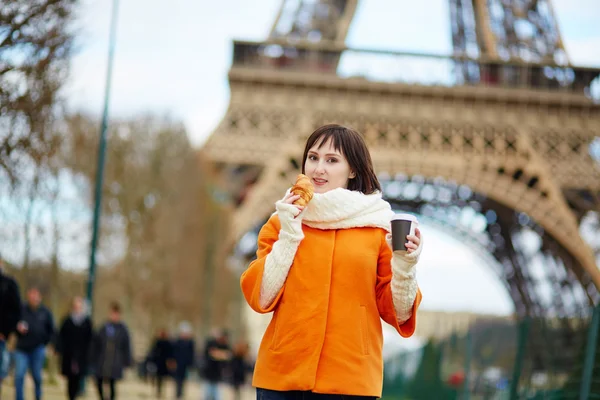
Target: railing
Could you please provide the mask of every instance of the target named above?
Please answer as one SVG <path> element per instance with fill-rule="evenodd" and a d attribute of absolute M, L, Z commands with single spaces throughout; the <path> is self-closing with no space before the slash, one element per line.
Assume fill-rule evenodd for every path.
<path fill-rule="evenodd" d="M 433 398 L 438 399 L 498 398 L 532 400 L 544 399 L 559 400 L 571 399 L 576 400 L 600 399 L 600 351 L 598 347 L 600 323 L 600 305 L 590 311 L 590 317 L 580 334 L 573 336 L 577 341 L 574 347 L 580 349 L 574 352 L 566 348 L 551 346 L 545 348 L 542 357 L 547 362 L 542 365 L 531 352 L 533 346 L 538 345 L 541 338 L 533 334 L 533 325 L 542 323 L 528 318 L 512 323 L 492 323 L 484 321 L 471 327 L 465 334 L 454 334 L 441 341 L 430 341 L 421 349 L 398 354 L 385 362 L 383 399 Z M 555 358 L 558 353 L 564 362 L 555 365 L 547 361 Z M 560 339 L 561 332 L 549 330 L 546 334 L 553 335 Z"/>
<path fill-rule="evenodd" d="M 265 69 L 270 70 L 308 72 L 335 75 L 346 78 L 355 78 L 383 82 L 398 82 L 411 84 L 445 86 L 463 86 L 474 85 L 491 87 L 522 88 L 557 91 L 583 94 L 592 99 L 600 100 L 600 68 L 575 67 L 570 65 L 557 65 L 516 62 L 499 62 L 495 60 L 475 59 L 465 57 L 395 52 L 346 48 L 339 48 L 306 43 L 293 45 L 282 42 L 249 42 L 235 41 L 234 46 L 233 66 Z"/>

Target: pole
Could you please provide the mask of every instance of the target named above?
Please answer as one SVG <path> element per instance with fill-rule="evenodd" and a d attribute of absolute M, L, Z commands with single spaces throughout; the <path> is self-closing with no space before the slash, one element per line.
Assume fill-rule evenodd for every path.
<path fill-rule="evenodd" d="M 583 374 L 579 399 L 583 400 L 588 399 L 590 394 L 593 379 L 593 375 L 596 353 L 596 348 L 600 319 L 600 304 L 594 308 L 591 321 L 588 329 L 588 333 Z"/>
<path fill-rule="evenodd" d="M 117 23 L 118 0 L 113 0 L 109 41 L 109 48 L 104 104 L 100 133 L 95 188 L 95 200 L 93 220 L 92 235 L 87 290 L 87 299 L 90 316 L 92 315 L 93 307 L 93 291 L 95 278 L 96 262 L 96 252 L 98 241 L 99 222 L 101 211 L 102 192 L 106 147 L 106 139 L 108 123 L 108 114 L 111 82 Z"/>
<path fill-rule="evenodd" d="M 512 400 L 517 399 L 519 383 L 521 376 L 526 349 L 526 346 L 529 335 L 529 331 L 531 322 L 530 317 L 526 316 L 519 324 L 519 330 L 518 345 L 516 354 L 512 380 L 511 383 L 509 399 Z"/>
<path fill-rule="evenodd" d="M 472 338 L 471 331 L 467 329 L 466 338 L 465 360 L 464 371 L 464 376 L 463 393 L 462 400 L 470 400 L 470 375 L 471 369 L 472 347 Z"/>

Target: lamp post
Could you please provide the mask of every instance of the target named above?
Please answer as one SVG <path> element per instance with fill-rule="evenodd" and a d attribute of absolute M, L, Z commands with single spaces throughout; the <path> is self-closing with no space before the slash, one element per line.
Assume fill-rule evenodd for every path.
<path fill-rule="evenodd" d="M 102 192 L 107 136 L 108 120 L 108 113 L 112 72 L 112 67 L 114 55 L 115 42 L 117 23 L 117 13 L 119 0 L 113 0 L 109 40 L 108 62 L 106 79 L 104 103 L 100 134 L 97 165 L 95 188 L 93 224 L 88 278 L 87 285 L 87 299 L 90 315 L 92 314 L 93 306 L 93 292 L 96 268 L 96 252 L 98 241 L 99 222 L 101 211 Z"/>

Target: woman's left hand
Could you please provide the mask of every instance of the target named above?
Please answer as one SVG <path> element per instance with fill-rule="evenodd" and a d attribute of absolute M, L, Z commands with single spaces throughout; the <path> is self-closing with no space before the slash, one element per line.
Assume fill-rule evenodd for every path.
<path fill-rule="evenodd" d="M 407 238 L 408 242 L 406 243 L 407 253 L 411 253 L 417 250 L 421 242 L 421 236 L 419 228 L 415 228 L 415 235 L 407 235 Z"/>

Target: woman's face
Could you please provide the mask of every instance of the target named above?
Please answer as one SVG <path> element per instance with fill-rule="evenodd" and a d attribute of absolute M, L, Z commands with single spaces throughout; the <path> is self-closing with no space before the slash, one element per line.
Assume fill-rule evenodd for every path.
<path fill-rule="evenodd" d="M 319 147 L 321 141 L 316 142 L 315 144 L 308 152 L 304 167 L 305 173 L 311 180 L 315 193 L 324 193 L 337 188 L 347 188 L 349 179 L 354 178 L 355 174 L 351 170 L 349 165 L 345 157 L 340 152 L 335 149 L 331 140 Z"/>

